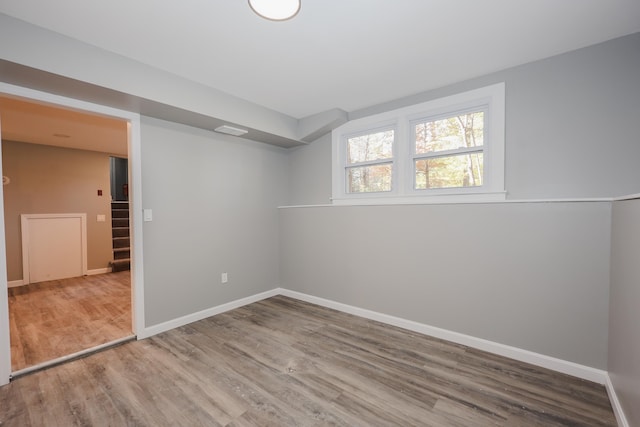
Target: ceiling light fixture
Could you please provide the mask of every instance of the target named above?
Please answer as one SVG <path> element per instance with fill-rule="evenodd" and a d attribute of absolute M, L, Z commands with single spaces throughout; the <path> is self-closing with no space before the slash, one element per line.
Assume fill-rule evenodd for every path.
<path fill-rule="evenodd" d="M 249 130 L 234 127 L 232 126 L 227 125 L 223 125 L 214 129 L 215 132 L 231 135 L 236 136 L 241 136 L 249 132 L 247 131 Z"/>
<path fill-rule="evenodd" d="M 254 12 L 263 18 L 275 21 L 284 21 L 292 18 L 299 12 L 301 5 L 301 0 L 248 0 L 249 5 Z"/>

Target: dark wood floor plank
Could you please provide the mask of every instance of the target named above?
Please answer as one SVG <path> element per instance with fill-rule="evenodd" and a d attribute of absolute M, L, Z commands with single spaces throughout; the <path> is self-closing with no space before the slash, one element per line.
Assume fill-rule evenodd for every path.
<path fill-rule="evenodd" d="M 409 331 L 284 297 L 278 296 L 169 331 L 142 341 L 128 343 L 76 361 L 23 377 L 0 389 L 0 426 L 76 425 L 189 426 L 399 426 L 615 426 L 615 419 L 604 388 L 600 385 Z"/>

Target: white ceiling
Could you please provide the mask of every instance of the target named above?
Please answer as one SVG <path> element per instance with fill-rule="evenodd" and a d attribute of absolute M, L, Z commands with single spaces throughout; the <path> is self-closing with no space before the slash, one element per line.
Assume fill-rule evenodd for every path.
<path fill-rule="evenodd" d="M 245 0 L 109 0 L 0 0 L 0 12 L 159 68 L 297 118 L 336 108 L 352 111 L 607 40 L 640 31 L 640 0 L 302 0 L 301 12 L 292 21 L 274 22 L 261 19 L 253 13 Z"/>

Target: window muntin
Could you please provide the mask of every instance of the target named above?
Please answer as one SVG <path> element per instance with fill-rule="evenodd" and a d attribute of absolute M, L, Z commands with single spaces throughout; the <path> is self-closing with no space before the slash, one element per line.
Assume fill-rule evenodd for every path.
<path fill-rule="evenodd" d="M 412 122 L 413 140 L 413 150 L 414 190 L 420 190 L 451 188 L 482 187 L 484 174 L 484 158 L 485 120 L 486 115 L 484 110 L 476 110 L 450 114 L 445 117 L 421 119 Z"/>
<path fill-rule="evenodd" d="M 363 134 L 351 136 L 346 139 L 346 165 L 345 170 L 347 193 L 361 193 L 388 192 L 392 190 L 395 134 L 394 129 L 383 129 Z"/>

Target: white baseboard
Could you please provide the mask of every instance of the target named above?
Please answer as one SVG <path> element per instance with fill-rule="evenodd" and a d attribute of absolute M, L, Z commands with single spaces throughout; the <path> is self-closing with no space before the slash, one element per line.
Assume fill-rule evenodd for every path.
<path fill-rule="evenodd" d="M 7 282 L 8 289 L 9 288 L 16 287 L 24 285 L 24 281 L 21 279 L 20 280 L 16 280 Z"/>
<path fill-rule="evenodd" d="M 144 339 L 163 332 L 209 317 L 237 308 L 271 297 L 275 296 L 279 294 L 279 288 L 275 289 L 247 297 L 207 309 L 185 316 L 178 318 L 156 325 L 148 327 L 141 331 L 137 331 L 137 335 L 138 339 Z"/>
<path fill-rule="evenodd" d="M 619 427 L 630 427 L 623 410 L 614 388 L 613 384 L 609 375 L 607 373 L 605 385 L 613 410 L 615 416 Z"/>
<path fill-rule="evenodd" d="M 113 270 L 112 269 L 111 267 L 108 267 L 104 268 L 88 270 L 87 272 L 87 275 L 95 275 L 109 273 Z"/>
<path fill-rule="evenodd" d="M 102 268 L 98 269 L 88 270 L 86 275 L 95 275 L 109 273 L 113 270 L 109 267 L 105 268 Z M 8 288 L 21 286 L 25 285 L 24 284 L 23 278 L 19 280 L 9 281 L 7 284 Z"/>
<path fill-rule="evenodd" d="M 608 375 L 606 371 L 586 366 L 541 354 L 471 336 L 392 316 L 321 298 L 281 288 L 279 294 L 351 314 L 438 338 L 464 345 L 527 363 L 570 375 L 604 385 L 608 379 Z"/>
<path fill-rule="evenodd" d="M 611 391 L 609 396 L 616 396 L 606 371 L 503 344 L 412 321 L 306 294 L 281 288 L 277 288 L 272 290 L 230 302 L 175 319 L 137 331 L 138 339 L 142 339 L 212 316 L 274 296 L 281 295 L 304 301 L 376 321 L 471 347 L 580 378 L 604 385 Z M 622 412 L 618 402 L 618 409 L 614 408 L 617 418 Z"/>

